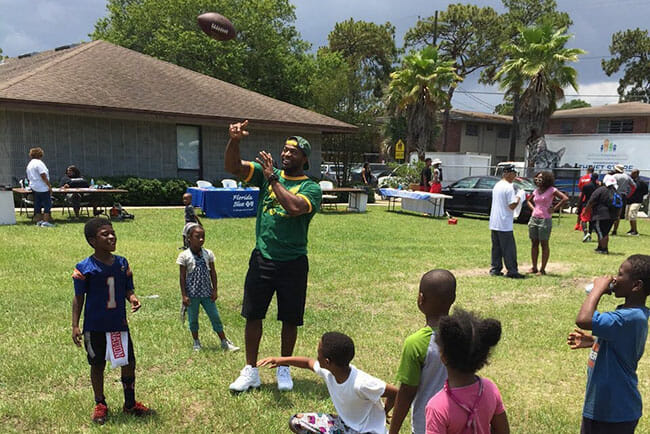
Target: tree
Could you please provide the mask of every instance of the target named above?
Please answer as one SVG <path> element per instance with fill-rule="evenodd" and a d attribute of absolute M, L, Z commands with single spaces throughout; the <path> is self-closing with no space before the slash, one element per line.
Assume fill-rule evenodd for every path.
<path fill-rule="evenodd" d="M 641 101 L 650 104 L 650 38 L 647 30 L 636 29 L 613 34 L 609 52 L 615 57 L 609 60 L 602 60 L 601 64 L 604 71 L 609 77 L 624 67 L 624 75 L 619 81 L 618 93 L 621 101 Z"/>
<path fill-rule="evenodd" d="M 555 111 L 557 101 L 564 97 L 563 88 L 570 85 L 577 90 L 577 71 L 565 63 L 575 62 L 584 51 L 576 48 L 564 48 L 570 37 L 565 28 L 555 29 L 551 24 L 544 24 L 522 29 L 519 38 L 504 48 L 508 58 L 497 72 L 495 77 L 500 83 L 501 88 L 506 89 L 506 93 L 512 95 L 522 95 L 519 105 L 515 104 L 514 115 L 518 118 L 520 131 L 530 135 L 527 141 L 527 147 L 538 138 L 544 135 L 543 131 L 550 116 Z M 514 147 L 511 146 L 509 158 L 514 159 Z M 531 148 L 528 155 L 532 155 Z"/>
<path fill-rule="evenodd" d="M 443 60 L 435 46 L 428 46 L 421 50 L 409 53 L 403 60 L 402 68 L 392 73 L 389 88 L 389 105 L 395 105 L 397 113 L 405 112 L 406 116 L 407 130 L 407 147 L 416 149 L 420 155 L 424 154 L 429 144 L 433 142 L 437 126 L 436 116 L 439 110 L 447 108 L 449 101 L 447 93 L 449 87 L 455 87 L 462 79 L 455 71 L 453 60 Z"/>
<path fill-rule="evenodd" d="M 504 103 L 496 105 L 494 111 L 495 114 L 505 115 L 508 116 L 512 116 L 514 112 L 514 108 L 512 102 L 510 101 L 504 101 Z"/>
<path fill-rule="evenodd" d="M 294 6 L 287 0 L 107 0 L 108 16 L 98 20 L 91 35 L 92 39 L 103 39 L 116 44 L 246 88 L 285 101 L 301 105 L 305 105 L 310 73 L 313 69 L 313 56 L 308 55 L 309 44 L 302 40 L 293 24 L 295 20 Z M 200 13 L 217 10 L 232 21 L 238 32 L 237 39 L 222 42 L 211 39 L 198 28 L 196 18 Z"/>
<path fill-rule="evenodd" d="M 576 99 L 566 102 L 560 107 L 556 110 L 562 110 L 580 108 L 591 107 L 591 104 L 583 100 L 579 99 Z"/>
<path fill-rule="evenodd" d="M 346 171 L 349 170 L 349 162 L 355 159 L 361 159 L 364 152 L 378 148 L 381 140 L 381 127 L 376 120 L 384 111 L 382 96 L 398 54 L 394 39 L 395 28 L 389 23 L 379 25 L 374 23 L 350 19 L 336 24 L 328 36 L 329 46 L 319 48 L 316 62 L 318 70 L 327 72 L 326 76 L 315 76 L 311 88 L 314 92 L 314 107 L 326 105 L 336 111 L 329 113 L 336 118 L 358 126 L 360 131 L 352 137 L 350 135 L 326 137 L 323 143 L 323 151 L 329 153 L 342 163 Z"/>
<path fill-rule="evenodd" d="M 446 59 L 454 61 L 453 65 L 458 75 L 464 79 L 468 75 L 478 70 L 495 64 L 499 51 L 499 47 L 502 40 L 502 19 L 495 10 L 489 7 L 480 7 L 473 5 L 453 4 L 440 14 L 440 19 L 436 26 L 433 17 L 418 21 L 415 27 L 409 30 L 405 36 L 405 47 L 413 46 L 418 47 L 438 44 L 439 54 Z M 443 117 L 444 128 L 442 150 L 446 151 L 450 106 L 444 110 Z M 448 98 L 451 102 L 455 89 L 455 85 L 448 88 Z"/>

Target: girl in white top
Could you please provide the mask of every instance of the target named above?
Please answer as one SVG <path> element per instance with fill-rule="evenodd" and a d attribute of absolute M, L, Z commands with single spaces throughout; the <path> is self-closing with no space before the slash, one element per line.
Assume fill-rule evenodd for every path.
<path fill-rule="evenodd" d="M 354 356 L 354 344 L 351 338 L 339 332 L 328 332 L 322 336 L 318 346 L 318 360 L 304 357 L 270 357 L 259 361 L 257 365 L 274 368 L 280 365 L 288 365 L 311 370 L 323 378 L 338 415 L 321 413 L 298 413 L 290 419 L 290 429 L 296 433 L 343 433 L 347 434 L 366 433 L 384 434 L 386 430 L 386 416 L 392 408 L 398 389 L 354 367 L 350 362 Z M 380 402 L 382 397 L 386 398 L 384 405 Z"/>

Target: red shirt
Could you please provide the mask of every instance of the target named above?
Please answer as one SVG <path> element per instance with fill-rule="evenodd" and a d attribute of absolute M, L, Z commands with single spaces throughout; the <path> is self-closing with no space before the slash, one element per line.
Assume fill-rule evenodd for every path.
<path fill-rule="evenodd" d="M 583 187 L 591 181 L 591 175 L 592 174 L 588 173 L 579 178 L 578 187 L 580 191 L 582 191 Z"/>

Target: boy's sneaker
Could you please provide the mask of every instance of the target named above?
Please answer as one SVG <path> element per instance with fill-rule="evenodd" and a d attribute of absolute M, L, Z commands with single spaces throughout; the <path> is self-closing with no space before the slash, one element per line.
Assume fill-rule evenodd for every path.
<path fill-rule="evenodd" d="M 128 409 L 125 405 L 123 408 L 123 412 L 137 417 L 147 416 L 153 414 L 154 410 L 151 409 L 139 402 L 136 402 L 134 406 Z"/>
<path fill-rule="evenodd" d="M 590 242 L 591 240 L 591 236 L 588 232 L 587 234 L 585 234 L 582 241 L 585 242 Z"/>
<path fill-rule="evenodd" d="M 276 375 L 278 386 L 278 390 L 283 391 L 289 391 L 293 389 L 293 383 L 290 372 L 290 368 L 287 366 L 278 366 L 276 373 Z"/>
<path fill-rule="evenodd" d="M 55 227 L 55 225 L 47 221 L 42 221 L 40 225 L 42 227 Z"/>
<path fill-rule="evenodd" d="M 639 236 L 639 233 L 635 231 L 630 231 L 632 232 L 628 232 L 628 235 L 633 236 Z"/>
<path fill-rule="evenodd" d="M 202 348 L 200 342 L 201 341 L 195 340 L 193 346 L 193 350 L 196 351 L 200 351 Z"/>
<path fill-rule="evenodd" d="M 231 352 L 235 352 L 240 350 L 240 348 L 234 345 L 230 340 L 226 339 L 225 339 L 221 341 L 221 347 L 224 351 Z"/>
<path fill-rule="evenodd" d="M 239 376 L 234 382 L 230 384 L 229 389 L 233 392 L 243 392 L 248 390 L 252 388 L 256 389 L 260 387 L 261 383 L 259 375 L 258 368 L 255 368 L 250 365 L 246 365 L 241 371 Z"/>
<path fill-rule="evenodd" d="M 102 425 L 105 423 L 107 417 L 108 409 L 106 405 L 102 403 L 98 403 L 95 407 L 92 416 L 92 421 L 95 423 Z"/>
<path fill-rule="evenodd" d="M 40 227 L 44 221 L 42 220 L 37 222 L 36 223 L 35 225 Z"/>

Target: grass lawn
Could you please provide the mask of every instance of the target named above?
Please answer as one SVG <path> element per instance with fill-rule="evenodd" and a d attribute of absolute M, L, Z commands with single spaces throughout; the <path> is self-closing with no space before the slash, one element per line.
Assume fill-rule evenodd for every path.
<path fill-rule="evenodd" d="M 459 218 L 458 226 L 448 225 L 445 219 L 431 219 L 412 214 L 390 213 L 379 206 L 362 215 L 330 213 L 316 215 L 311 224 L 309 246 L 310 272 L 305 324 L 300 333 L 295 354 L 314 357 L 320 334 L 336 329 L 352 336 L 358 351 L 353 363 L 364 371 L 393 383 L 404 338 L 425 324 L 415 302 L 420 275 L 433 268 L 451 269 L 458 279 L 457 306 L 500 319 L 504 334 L 488 365 L 479 373 L 492 379 L 501 389 L 513 433 L 577 433 L 579 429 L 585 384 L 588 350 L 571 351 L 565 343 L 585 294 L 584 285 L 597 275 L 616 272 L 620 263 L 630 254 L 650 252 L 650 235 L 611 237 L 609 257 L 593 253 L 594 243 L 582 244 L 580 233 L 572 231 L 576 216 L 565 216 L 553 229 L 549 275 L 519 280 L 489 277 L 490 237 L 487 219 Z M 143 308 L 129 317 L 138 364 L 135 397 L 157 410 L 157 416 L 143 421 L 123 416 L 119 410 L 123 402 L 119 370 L 107 370 L 105 381 L 110 414 L 104 432 L 162 432 L 285 433 L 289 416 L 300 411 L 335 411 L 323 383 L 312 372 L 293 369 L 295 389 L 287 394 L 276 391 L 274 371 L 261 370 L 263 386 L 259 391 L 232 396 L 227 389 L 244 365 L 244 353 L 224 354 L 204 312 L 200 316 L 203 351 L 193 353 L 190 332 L 179 320 L 180 295 L 176 260 L 183 224 L 183 209 L 135 209 L 136 220 L 114 224 L 118 239 L 117 253 L 129 259 Z M 77 262 L 92 253 L 83 236 L 83 222 L 60 221 L 56 228 L 38 228 L 20 216 L 17 225 L 0 227 L 0 432 L 73 432 L 98 430 L 90 421 L 93 401 L 85 352 L 71 341 L 72 270 Z M 242 348 L 244 321 L 239 314 L 248 258 L 254 245 L 254 219 L 205 220 L 206 246 L 215 252 L 219 283 L 218 305 L 227 335 Z M 272 307 L 265 322 L 260 356 L 279 355 L 279 324 L 275 319 L 276 309 Z M 514 225 L 521 271 L 528 269 L 530 244 L 525 225 Z M 647 402 L 650 398 L 650 357 L 645 356 L 638 367 L 641 392 Z M 617 302 L 609 296 L 600 305 L 601 310 L 613 310 Z M 643 417 L 636 432 L 650 432 L 650 419 Z M 650 234 L 650 222 L 639 221 L 639 232 Z M 623 221 L 620 232 L 625 233 L 630 227 Z M 401 432 L 411 432 L 407 421 Z"/>

